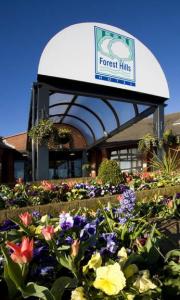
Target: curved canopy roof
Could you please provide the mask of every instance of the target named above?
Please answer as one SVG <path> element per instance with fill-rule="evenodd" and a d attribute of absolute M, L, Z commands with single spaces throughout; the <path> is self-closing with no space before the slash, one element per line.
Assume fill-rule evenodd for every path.
<path fill-rule="evenodd" d="M 56 123 L 65 124 L 69 124 L 80 130 L 86 139 L 89 148 L 96 145 L 115 134 L 154 112 L 159 104 L 163 104 L 165 100 L 169 97 L 169 92 L 167 82 L 163 71 L 157 60 L 149 49 L 142 43 L 132 35 L 118 28 L 109 25 L 98 23 L 83 23 L 70 26 L 61 31 L 52 38 L 47 44 L 41 56 L 38 69 L 38 83 L 34 85 L 33 98 L 31 112 L 33 116 L 30 122 L 29 127 L 45 115 L 49 117 Z M 47 90 L 45 94 L 40 92 L 41 89 Z M 46 106 L 45 110 L 42 114 L 43 107 Z"/>
<path fill-rule="evenodd" d="M 54 123 L 65 124 L 69 124 L 79 129 L 82 133 L 86 139 L 88 145 L 94 145 L 111 136 L 117 132 L 121 128 L 128 126 L 133 123 L 148 115 L 154 111 L 154 106 L 131 103 L 104 98 L 98 98 L 91 96 L 71 95 L 73 94 L 57 93 L 56 92 L 50 95 L 49 106 L 49 116 Z"/>

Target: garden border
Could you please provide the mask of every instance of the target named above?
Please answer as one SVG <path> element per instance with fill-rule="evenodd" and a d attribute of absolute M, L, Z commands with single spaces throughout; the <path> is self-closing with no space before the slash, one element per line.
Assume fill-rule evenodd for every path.
<path fill-rule="evenodd" d="M 57 202 L 49 203 L 44 205 L 32 206 L 27 206 L 25 207 L 8 210 L 0 210 L 0 223 L 9 218 L 14 218 L 18 216 L 20 214 L 27 211 L 29 212 L 38 211 L 43 215 L 49 213 L 53 215 L 53 216 L 57 216 L 60 212 L 65 211 L 69 211 L 74 209 L 77 210 L 80 208 L 85 207 L 91 209 L 96 209 L 99 207 L 99 203 L 100 201 L 103 206 L 109 202 L 114 204 L 118 202 L 117 198 L 117 194 L 112 196 L 107 196 L 95 198 L 79 200 L 77 200 L 70 202 Z M 143 198 L 143 202 L 152 201 L 155 196 L 157 197 L 161 195 L 163 196 L 167 195 L 168 196 L 172 196 L 177 193 L 180 193 L 180 185 L 175 185 L 177 186 L 169 186 L 161 188 L 154 189 L 141 191 L 136 191 L 135 194 L 136 192 L 137 201 L 141 201 Z"/>

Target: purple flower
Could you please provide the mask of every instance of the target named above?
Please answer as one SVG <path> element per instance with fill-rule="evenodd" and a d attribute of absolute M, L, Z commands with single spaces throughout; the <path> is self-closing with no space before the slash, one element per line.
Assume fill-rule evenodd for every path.
<path fill-rule="evenodd" d="M 123 225 L 127 222 L 127 218 L 123 217 L 125 218 L 118 217 L 120 218 L 118 219 L 120 224 Z"/>
<path fill-rule="evenodd" d="M 89 192 L 88 195 L 89 198 L 92 198 L 96 196 L 95 193 L 95 191 L 93 190 Z"/>
<path fill-rule="evenodd" d="M 118 207 L 114 213 L 115 217 L 118 219 L 120 224 L 125 224 L 127 220 L 133 216 L 132 213 L 133 209 L 134 211 L 136 198 L 134 191 L 133 191 L 129 189 L 124 192 L 123 192 L 122 196 L 122 200 L 120 202 L 120 207 Z"/>
<path fill-rule="evenodd" d="M 129 189 L 130 188 L 125 185 L 121 184 L 120 184 L 116 186 L 117 193 L 120 194 L 124 193 L 125 191 Z"/>
<path fill-rule="evenodd" d="M 45 257 L 48 253 L 48 246 L 46 245 L 42 245 L 39 247 L 34 248 L 33 253 L 33 259 L 38 259 L 38 260 L 42 258 L 43 257 Z"/>
<path fill-rule="evenodd" d="M 180 193 L 177 193 L 176 195 L 176 199 L 180 199 Z"/>
<path fill-rule="evenodd" d="M 30 281 L 34 280 L 35 277 L 37 281 L 40 284 L 47 284 L 47 285 L 51 282 L 55 280 L 56 272 L 57 261 L 52 257 L 50 256 L 48 257 L 46 256 L 43 262 L 42 258 L 40 261 L 39 261 L 30 266 L 29 275 L 29 279 Z"/>
<path fill-rule="evenodd" d="M 73 238 L 69 236 L 67 236 L 64 241 L 66 242 L 64 243 L 68 243 L 66 244 L 71 245 L 73 242 Z"/>
<path fill-rule="evenodd" d="M 67 230 L 73 227 L 74 223 L 73 217 L 68 213 L 62 213 L 61 215 L 60 213 L 59 219 L 59 223 L 60 227 L 64 230 Z"/>
<path fill-rule="evenodd" d="M 0 231 L 7 231 L 13 229 L 17 229 L 20 227 L 12 221 L 8 219 L 4 221 L 3 225 L 0 226 Z"/>
<path fill-rule="evenodd" d="M 92 236 L 96 234 L 96 223 L 94 222 L 90 222 L 92 223 L 87 223 L 81 231 L 80 234 L 80 238 L 81 240 L 85 240 Z"/>
<path fill-rule="evenodd" d="M 107 243 L 106 248 L 109 252 L 113 253 L 113 254 L 117 251 L 118 247 L 114 241 L 113 240 L 109 240 Z"/>
<path fill-rule="evenodd" d="M 80 228 L 84 227 L 86 223 L 86 217 L 85 216 L 75 215 L 74 218 L 74 226 Z"/>
<path fill-rule="evenodd" d="M 103 233 L 100 237 L 100 241 L 106 242 L 105 248 L 104 246 L 101 250 L 102 253 L 106 253 L 109 252 L 113 254 L 117 251 L 118 248 L 117 241 L 116 233 Z"/>
<path fill-rule="evenodd" d="M 37 220 L 39 220 L 41 217 L 41 215 L 39 211 L 33 211 L 32 213 L 32 217 Z"/>
<path fill-rule="evenodd" d="M 52 266 L 46 266 L 40 269 L 40 275 L 43 276 L 49 276 L 53 275 L 54 271 L 54 267 Z"/>
<path fill-rule="evenodd" d="M 76 189 L 86 189 L 89 187 L 84 183 L 77 183 L 79 184 L 75 184 L 74 187 Z"/>

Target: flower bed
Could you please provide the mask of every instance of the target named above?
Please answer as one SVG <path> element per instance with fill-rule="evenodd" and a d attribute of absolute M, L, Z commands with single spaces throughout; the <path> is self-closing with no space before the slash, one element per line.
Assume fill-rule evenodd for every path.
<path fill-rule="evenodd" d="M 89 199 L 76 200 L 72 201 L 64 202 L 55 202 L 47 204 L 32 206 L 27 206 L 14 209 L 4 209 L 0 210 L 0 223 L 8 218 L 13 218 L 26 211 L 33 212 L 34 210 L 39 211 L 41 215 L 50 213 L 54 216 L 57 216 L 60 211 L 69 211 L 74 209 L 77 210 L 85 207 L 89 209 L 97 210 L 99 207 L 99 203 L 106 206 L 109 202 L 112 204 L 117 204 L 117 195 L 110 196 L 106 195 L 103 197 L 97 197 Z M 176 194 L 179 199 L 180 191 L 180 186 L 176 186 L 174 187 L 170 187 L 155 189 L 139 191 L 135 192 L 136 196 L 136 202 L 144 203 L 144 207 L 150 207 L 154 206 L 154 213 L 159 210 L 162 211 L 162 205 L 166 211 L 165 203 L 171 200 Z"/>
<path fill-rule="evenodd" d="M 5 185 L 0 185 L 0 209 L 16 209 L 19 207 L 33 206 L 51 203 L 72 201 L 85 199 L 89 199 L 119 194 L 130 188 L 136 191 L 138 200 L 142 199 L 147 201 L 152 200 L 153 196 L 166 195 L 172 195 L 180 191 L 180 186 L 177 185 L 180 183 L 180 175 L 168 176 L 163 176 L 158 173 L 143 173 L 133 176 L 128 174 L 124 175 L 124 182 L 115 186 L 108 184 L 103 185 L 97 182 L 84 182 L 78 183 L 70 181 L 64 182 L 57 181 L 55 182 L 43 181 L 39 183 L 25 184 L 22 182 L 17 183 L 14 187 L 11 188 Z"/>
<path fill-rule="evenodd" d="M 38 211 L 22 213 L 16 218 L 12 220 L 6 220 L 0 227 L 1 254 L 0 265 L 0 274 L 1 278 L 0 286 L 2 300 L 35 299 L 60 300 L 125 299 L 169 299 L 179 299 L 180 291 L 179 284 L 180 274 L 178 262 L 180 255 L 180 251 L 172 249 L 168 254 L 162 241 L 167 241 L 167 237 L 161 233 L 156 225 L 157 220 L 178 217 L 179 198 L 163 199 L 163 203 L 141 203 L 136 201 L 135 193 L 131 190 L 127 190 L 118 196 L 118 201 L 116 205 L 109 204 L 104 206 L 99 202 L 99 209 L 95 211 L 90 209 L 84 208 L 67 212 L 61 212 L 57 218 L 46 214 L 42 216 Z M 156 215 L 156 221 L 152 221 Z"/>

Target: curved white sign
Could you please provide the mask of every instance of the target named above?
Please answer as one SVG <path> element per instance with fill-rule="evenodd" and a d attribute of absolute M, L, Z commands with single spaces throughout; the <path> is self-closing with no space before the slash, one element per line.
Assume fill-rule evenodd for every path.
<path fill-rule="evenodd" d="M 165 98 L 169 98 L 169 93 L 167 81 L 160 65 L 157 60 L 148 48 L 132 35 L 118 28 L 109 25 L 98 23 L 80 23 L 68 27 L 56 34 L 47 44 L 41 56 L 38 70 L 38 74 L 42 75 L 81 81 L 96 84 L 129 90 L 159 96 Z"/>

